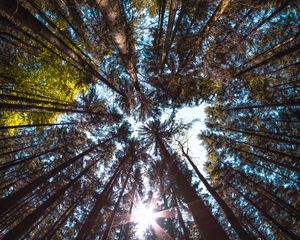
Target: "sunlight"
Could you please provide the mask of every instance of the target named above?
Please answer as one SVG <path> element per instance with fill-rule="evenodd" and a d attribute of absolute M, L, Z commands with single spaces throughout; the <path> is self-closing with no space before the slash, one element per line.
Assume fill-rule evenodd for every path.
<path fill-rule="evenodd" d="M 140 237 L 142 237 L 147 228 L 155 223 L 156 215 L 153 211 L 154 209 L 154 207 L 150 205 L 151 206 L 146 207 L 145 205 L 141 204 L 140 204 L 133 210 L 132 217 L 132 221 L 136 223 L 137 223 L 136 230 L 136 235 Z"/>

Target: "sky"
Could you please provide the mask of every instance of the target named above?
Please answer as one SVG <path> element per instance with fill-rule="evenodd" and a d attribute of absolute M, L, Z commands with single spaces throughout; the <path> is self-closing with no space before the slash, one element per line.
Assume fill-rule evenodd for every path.
<path fill-rule="evenodd" d="M 205 172 L 203 169 L 203 165 L 206 160 L 207 156 L 206 157 L 207 152 L 205 148 L 201 144 L 201 142 L 197 137 L 201 130 L 205 130 L 206 128 L 204 121 L 205 121 L 205 117 L 206 117 L 204 112 L 205 106 L 206 108 L 205 104 L 201 104 L 200 106 L 194 107 L 185 107 L 178 111 L 176 115 L 176 119 L 178 120 L 182 120 L 183 123 L 188 123 L 192 121 L 197 119 L 198 121 L 195 122 L 188 132 L 188 142 L 189 154 L 192 158 L 192 159 L 197 166 L 200 171 L 201 171 L 203 175 Z"/>

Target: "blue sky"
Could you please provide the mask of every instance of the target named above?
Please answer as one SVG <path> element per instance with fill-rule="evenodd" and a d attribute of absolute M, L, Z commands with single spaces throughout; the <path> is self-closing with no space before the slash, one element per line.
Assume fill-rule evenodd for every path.
<path fill-rule="evenodd" d="M 206 106 L 204 105 L 206 104 L 201 104 L 200 106 L 194 107 L 185 107 L 178 111 L 176 115 L 176 120 L 180 120 L 184 123 L 188 123 L 192 121 L 197 119 L 198 121 L 194 122 L 193 126 L 190 128 L 187 134 L 188 140 L 189 155 L 191 156 L 194 162 L 202 173 L 203 174 L 204 173 L 203 169 L 203 165 L 206 160 L 206 156 L 207 152 L 205 148 L 201 144 L 200 140 L 197 137 L 201 130 L 203 130 L 206 128 L 204 123 L 205 119 L 205 115 L 204 110 Z"/>

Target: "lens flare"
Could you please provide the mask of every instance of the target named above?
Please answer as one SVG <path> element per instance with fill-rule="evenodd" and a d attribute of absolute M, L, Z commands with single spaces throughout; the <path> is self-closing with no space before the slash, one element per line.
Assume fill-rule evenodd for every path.
<path fill-rule="evenodd" d="M 132 217 L 132 221 L 136 223 L 136 234 L 138 237 L 142 237 L 148 227 L 149 228 L 155 221 L 156 217 L 154 211 L 153 212 L 154 208 L 153 206 L 146 206 L 142 204 L 140 204 L 133 210 Z"/>

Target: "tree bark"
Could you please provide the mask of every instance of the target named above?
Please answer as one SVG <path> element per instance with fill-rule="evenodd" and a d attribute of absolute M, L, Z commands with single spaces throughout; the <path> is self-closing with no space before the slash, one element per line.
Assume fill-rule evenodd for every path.
<path fill-rule="evenodd" d="M 233 228 L 240 238 L 240 239 L 251 240 L 253 239 L 245 230 L 238 219 L 234 214 L 230 207 L 227 204 L 219 195 L 215 190 L 208 182 L 204 176 L 201 173 L 190 157 L 185 151 L 182 144 L 178 142 L 180 146 L 182 153 L 186 158 L 191 165 L 201 181 L 204 185 L 208 191 L 213 197 L 216 201 L 223 211 L 227 219 Z"/>
<path fill-rule="evenodd" d="M 198 195 L 194 188 L 187 182 L 185 177 L 181 171 L 173 160 L 171 156 L 159 135 L 156 132 L 156 141 L 158 144 L 159 148 L 162 158 L 167 164 L 171 175 L 175 181 L 179 189 L 179 190 L 188 206 L 193 216 L 195 222 L 200 232 L 202 237 L 207 240 L 214 240 L 218 239 L 219 240 L 228 239 L 228 236 L 219 223 L 212 214 L 208 206 L 206 206 L 202 199 Z"/>

